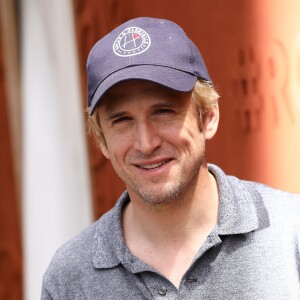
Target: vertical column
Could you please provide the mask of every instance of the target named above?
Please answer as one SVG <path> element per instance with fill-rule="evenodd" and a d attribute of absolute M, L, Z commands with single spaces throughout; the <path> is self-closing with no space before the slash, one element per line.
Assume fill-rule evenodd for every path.
<path fill-rule="evenodd" d="M 299 67 L 300 5 L 299 1 L 250 1 L 231 1 L 228 6 L 220 1 L 208 15 L 204 22 L 211 30 L 207 42 L 211 44 L 208 59 L 208 64 L 214 79 L 222 95 L 220 102 L 221 110 L 221 122 L 219 131 L 215 140 L 207 145 L 211 160 L 216 162 L 225 168 L 228 172 L 247 179 L 264 182 L 272 186 L 294 192 L 300 192 L 300 180 L 297 174 L 300 166 L 299 152 L 300 148 L 300 113 L 298 100 L 300 96 L 299 81 Z"/>
<path fill-rule="evenodd" d="M 23 153 L 23 215 L 25 299 L 31 300 L 40 299 L 42 277 L 56 249 L 62 244 L 86 227 L 91 221 L 91 207 L 89 175 L 87 168 L 87 160 L 80 90 L 80 84 L 75 44 L 74 29 L 71 1 L 23 0 L 22 5 L 22 43 L 23 133 L 24 148 Z"/>
<path fill-rule="evenodd" d="M 19 100 L 18 95 L 19 88 L 18 81 L 18 61 L 16 45 L 17 36 L 16 33 L 16 25 L 14 15 L 14 6 L 12 2 L 4 0 L 0 2 L 0 108 L 0 176 L 0 300 L 22 300 L 22 251 L 21 240 L 19 195 L 18 191 L 20 159 L 19 155 L 20 151 L 20 143 L 18 127 L 20 121 L 18 117 Z M 13 82 L 15 85 L 15 91 L 10 91 Z M 15 114 L 10 113 L 14 110 Z"/>
<path fill-rule="evenodd" d="M 17 203 L 16 182 L 14 174 L 13 164 L 12 145 L 10 136 L 11 132 L 9 126 L 8 114 L 6 99 L 7 101 L 7 96 L 4 85 L 3 53 L 0 49 L 0 99 L 1 103 L 0 116 L 0 134 L 1 138 L 0 157 L 0 215 L 0 299 L 10 299 L 14 300 L 21 299 L 22 295 L 22 267 L 20 225 L 19 207 Z"/>

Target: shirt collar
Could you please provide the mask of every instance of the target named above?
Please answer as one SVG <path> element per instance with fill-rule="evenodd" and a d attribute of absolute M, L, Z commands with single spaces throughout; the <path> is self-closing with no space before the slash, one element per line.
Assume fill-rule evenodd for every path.
<path fill-rule="evenodd" d="M 129 201 L 129 196 L 125 191 L 118 200 L 115 206 L 107 213 L 101 217 L 98 221 L 97 228 L 94 239 L 93 252 L 94 254 L 93 259 L 93 263 L 94 267 L 99 268 L 111 268 L 116 266 L 121 263 L 125 265 L 129 261 L 128 258 L 129 252 L 124 240 L 122 229 L 121 218 L 122 208 L 125 203 Z"/>
<path fill-rule="evenodd" d="M 215 176 L 219 191 L 220 205 L 217 232 L 219 235 L 240 234 L 250 232 L 268 226 L 268 214 L 263 204 L 262 198 L 255 187 L 255 183 L 240 180 L 232 176 L 228 176 L 218 167 L 212 164 L 209 164 L 209 171 Z"/>

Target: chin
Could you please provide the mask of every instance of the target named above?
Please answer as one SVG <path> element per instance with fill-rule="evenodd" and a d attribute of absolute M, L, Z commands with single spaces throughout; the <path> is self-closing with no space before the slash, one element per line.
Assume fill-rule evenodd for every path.
<path fill-rule="evenodd" d="M 155 191 L 147 190 L 147 191 L 143 189 L 143 190 L 139 189 L 136 193 L 143 202 L 147 204 L 152 206 L 167 205 L 175 203 L 180 203 L 181 201 L 184 190 L 182 187 L 170 187 L 167 189 L 162 187 L 158 187 L 154 189 L 156 190 Z"/>

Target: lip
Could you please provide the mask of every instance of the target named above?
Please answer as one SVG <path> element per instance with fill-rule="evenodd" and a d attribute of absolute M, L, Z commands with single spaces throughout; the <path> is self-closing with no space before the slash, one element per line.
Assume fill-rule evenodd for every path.
<path fill-rule="evenodd" d="M 153 172 L 161 170 L 168 166 L 173 159 L 171 158 L 160 158 L 162 159 L 158 159 L 149 161 L 144 161 L 132 164 L 137 168 L 137 169 L 142 171 L 149 172 Z"/>

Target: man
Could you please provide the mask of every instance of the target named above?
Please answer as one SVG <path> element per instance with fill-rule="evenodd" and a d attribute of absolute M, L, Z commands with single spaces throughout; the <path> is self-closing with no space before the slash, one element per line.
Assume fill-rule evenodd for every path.
<path fill-rule="evenodd" d="M 218 98 L 200 53 L 178 25 L 166 20 L 147 18 L 138 18 L 121 25 L 98 42 L 90 52 L 87 65 L 90 122 L 91 128 L 98 139 L 104 156 L 110 160 L 116 172 L 126 185 L 126 190 L 113 209 L 60 249 L 55 255 L 44 277 L 42 299 L 252 299 L 300 299 L 300 255 L 299 250 L 300 224 L 300 197 L 273 189 L 257 183 L 247 182 L 225 175 L 221 169 L 213 165 L 208 165 L 205 159 L 205 141 L 213 137 L 217 129 L 219 119 Z"/>

